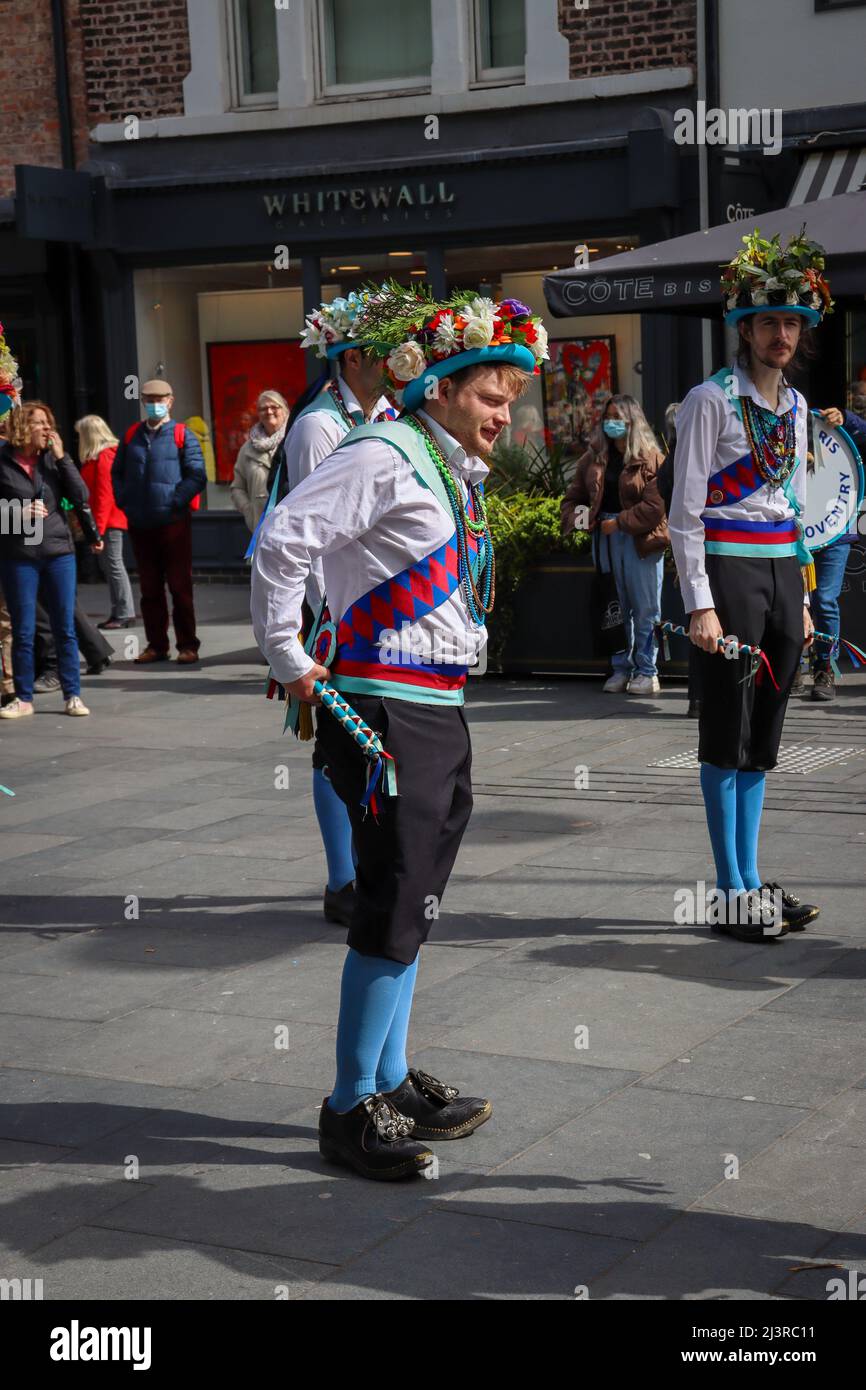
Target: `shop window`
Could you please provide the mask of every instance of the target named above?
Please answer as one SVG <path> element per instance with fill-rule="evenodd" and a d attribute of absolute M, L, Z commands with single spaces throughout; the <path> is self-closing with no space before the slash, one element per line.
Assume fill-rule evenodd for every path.
<path fill-rule="evenodd" d="M 523 76 L 525 65 L 526 35 L 525 11 L 526 0 L 475 0 L 476 74 L 479 81 L 494 81 Z"/>
<path fill-rule="evenodd" d="M 240 107 L 277 105 L 278 69 L 276 11 L 273 0 L 230 0 L 229 32 L 235 105 Z"/>
<path fill-rule="evenodd" d="M 431 0 L 320 0 L 321 89 L 324 95 L 341 95 L 429 87 L 432 58 Z"/>

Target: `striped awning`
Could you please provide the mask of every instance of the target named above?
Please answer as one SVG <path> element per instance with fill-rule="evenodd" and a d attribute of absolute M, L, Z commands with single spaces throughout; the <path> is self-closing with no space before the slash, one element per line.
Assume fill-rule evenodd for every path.
<path fill-rule="evenodd" d="M 852 147 L 810 153 L 805 159 L 787 205 L 794 206 L 866 189 L 866 147 Z"/>

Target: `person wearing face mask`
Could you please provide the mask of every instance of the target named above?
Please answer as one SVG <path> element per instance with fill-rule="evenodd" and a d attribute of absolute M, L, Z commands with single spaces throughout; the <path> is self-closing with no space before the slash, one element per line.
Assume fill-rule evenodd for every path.
<path fill-rule="evenodd" d="M 243 517 L 250 532 L 254 532 L 267 503 L 269 494 L 268 479 L 271 467 L 284 441 L 289 414 L 288 402 L 275 389 L 261 392 L 257 402 L 258 422 L 253 426 L 236 459 L 230 492 L 233 504 Z"/>
<path fill-rule="evenodd" d="M 135 660 L 138 665 L 168 660 L 170 646 L 165 588 L 169 589 L 173 602 L 172 615 L 180 665 L 198 661 L 199 642 L 196 633 L 192 577 L 192 545 L 190 507 L 195 508 L 208 480 L 201 448 L 194 431 L 171 420 L 172 388 L 168 382 L 156 378 L 143 384 L 141 398 L 146 420 L 130 428 L 118 446 L 111 469 L 111 481 L 117 506 L 127 515 L 129 534 L 138 567 L 142 614 L 147 640 L 146 648 Z"/>
<path fill-rule="evenodd" d="M 602 688 L 605 692 L 647 696 L 659 692 L 656 626 L 660 619 L 664 550 L 668 543 L 665 509 L 656 480 L 663 456 L 639 403 L 632 396 L 619 394 L 609 398 L 589 446 L 576 465 L 574 479 L 564 495 L 561 511 L 562 529 L 567 536 L 575 527 L 575 506 L 589 506 L 588 530 L 594 532 L 593 549 L 602 572 L 613 572 L 622 611 L 626 635 L 626 648 L 612 655 L 612 673 Z"/>

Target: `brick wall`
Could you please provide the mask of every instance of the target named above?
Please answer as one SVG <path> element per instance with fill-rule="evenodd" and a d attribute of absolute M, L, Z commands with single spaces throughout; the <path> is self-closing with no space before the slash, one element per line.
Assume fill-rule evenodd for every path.
<path fill-rule="evenodd" d="M 559 0 L 560 29 L 568 37 L 570 45 L 570 74 L 572 78 L 630 72 L 651 68 L 689 65 L 696 63 L 696 0 L 590 0 L 587 9 L 577 9 L 572 0 Z"/>
<path fill-rule="evenodd" d="M 182 83 L 190 68 L 186 0 L 65 0 L 67 57 L 76 164 L 87 160 L 89 131 L 97 122 L 114 120 L 131 113 L 143 118 L 183 113 Z M 58 109 L 56 99 L 50 0 L 0 0 L 0 24 L 5 78 L 0 87 L 0 197 L 10 196 L 14 190 L 14 164 L 21 163 L 59 167 L 62 163 Z"/>
<path fill-rule="evenodd" d="M 76 0 L 80 13 L 89 120 L 91 125 L 132 114 L 145 118 L 183 114 L 182 82 L 191 69 L 186 0 Z"/>

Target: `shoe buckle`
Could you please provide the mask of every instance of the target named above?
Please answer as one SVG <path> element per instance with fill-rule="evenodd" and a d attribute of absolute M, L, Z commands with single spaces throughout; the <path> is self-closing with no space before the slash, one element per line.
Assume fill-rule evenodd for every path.
<path fill-rule="evenodd" d="M 414 1119 L 404 1115 L 380 1094 L 365 1099 L 364 1104 L 368 1114 L 374 1122 L 378 1135 L 386 1142 L 392 1142 L 409 1136 L 415 1125 Z"/>
<path fill-rule="evenodd" d="M 418 1087 L 428 1098 L 436 1098 L 448 1103 L 454 1100 L 459 1094 L 459 1089 L 445 1084 L 421 1070 L 412 1070 L 410 1074 Z"/>

